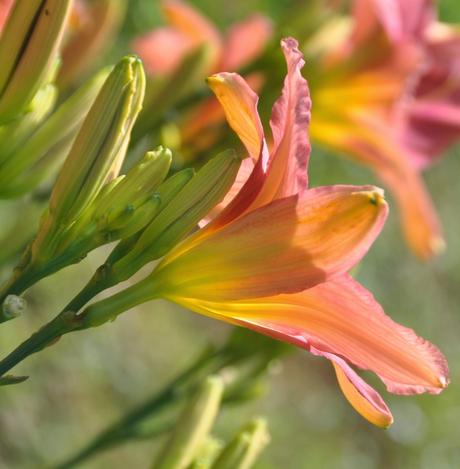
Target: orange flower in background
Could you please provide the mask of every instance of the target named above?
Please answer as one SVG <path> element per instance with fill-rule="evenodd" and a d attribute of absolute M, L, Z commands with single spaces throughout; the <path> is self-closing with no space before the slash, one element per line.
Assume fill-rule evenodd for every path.
<path fill-rule="evenodd" d="M 353 28 L 346 45 L 326 55 L 321 63 L 317 81 L 312 88 L 315 107 L 310 136 L 317 142 L 351 156 L 373 169 L 384 184 L 389 187 L 398 204 L 404 231 L 409 245 L 420 258 L 426 259 L 442 250 L 444 243 L 440 223 L 420 173 L 423 162 L 430 161 L 460 136 L 459 114 L 460 76 L 457 58 L 455 63 L 452 44 L 436 47 L 430 37 L 434 24 L 434 12 L 429 0 L 419 0 L 412 2 L 377 0 L 357 0 L 354 4 Z M 445 82 L 432 80 L 440 66 Z"/>
<path fill-rule="evenodd" d="M 218 71 L 237 70 L 247 65 L 261 54 L 272 34 L 272 26 L 270 20 L 264 16 L 256 14 L 242 22 L 234 24 L 224 37 L 208 19 L 191 6 L 179 0 L 167 0 L 160 3 L 169 26 L 158 28 L 147 34 L 136 39 L 133 44 L 133 48 L 143 60 L 147 73 L 154 75 L 168 75 L 174 71 L 187 54 L 203 44 L 207 44 L 212 51 L 212 57 L 210 73 Z"/>
<path fill-rule="evenodd" d="M 243 68 L 261 55 L 272 35 L 272 24 L 268 18 L 259 14 L 255 14 L 243 21 L 232 25 L 224 35 L 204 16 L 190 5 L 179 0 L 166 0 L 160 4 L 169 26 L 158 28 L 136 39 L 133 43 L 132 48 L 143 60 L 147 73 L 153 77 L 166 77 L 174 73 L 186 56 L 201 46 L 206 45 L 210 54 L 209 69 L 204 72 L 203 78 L 211 73 L 230 70 L 234 71 Z M 198 152 L 212 145 L 219 136 L 218 127 L 226 120 L 223 111 L 214 98 L 210 98 L 190 110 L 179 122 L 182 147 L 187 151 Z M 256 90 L 261 88 L 264 79 L 259 73 L 252 73 L 246 78 Z"/>
<path fill-rule="evenodd" d="M 197 312 L 232 324 L 242 326 L 292 344 L 328 359 L 333 363 L 340 387 L 348 400 L 358 412 L 375 425 L 387 428 L 393 421 L 391 413 L 379 394 L 361 379 L 353 368 L 371 370 L 379 376 L 389 391 L 397 394 L 438 393 L 449 383 L 446 359 L 433 345 L 416 336 L 414 332 L 392 321 L 366 289 L 348 275 L 348 271 L 361 260 L 381 230 L 389 211 L 381 190 L 372 186 L 331 186 L 308 189 L 307 184 L 307 166 L 310 150 L 307 130 L 310 119 L 310 98 L 307 84 L 301 73 L 304 62 L 295 40 L 286 39 L 281 42 L 288 69 L 281 96 L 274 105 L 270 122 L 273 144 L 268 147 L 257 109 L 257 96 L 241 76 L 234 73 L 220 73 L 211 77 L 208 82 L 224 109 L 228 122 L 246 147 L 249 157 L 242 166 L 230 196 L 213 213 L 209 222 L 170 251 L 147 278 L 112 297 L 90 306 L 83 316 L 89 318 L 113 317 L 130 307 L 150 299 L 165 298 Z"/>

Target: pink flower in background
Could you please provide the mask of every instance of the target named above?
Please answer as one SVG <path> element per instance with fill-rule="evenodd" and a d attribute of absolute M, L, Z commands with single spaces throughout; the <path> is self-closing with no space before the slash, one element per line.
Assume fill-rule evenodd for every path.
<path fill-rule="evenodd" d="M 380 190 L 372 186 L 333 186 L 308 189 L 306 168 L 310 150 L 307 129 L 310 118 L 310 100 L 307 84 L 301 75 L 303 60 L 294 39 L 285 39 L 281 44 L 289 67 L 282 94 L 273 107 L 271 122 L 273 143 L 269 149 L 257 111 L 257 96 L 241 76 L 233 73 L 220 73 L 210 78 L 208 82 L 222 105 L 229 123 L 244 144 L 250 157 L 243 164 L 234 187 L 229 196 L 213 215 L 212 221 L 171 251 L 140 288 L 154 289 L 153 297 L 163 297 L 203 314 L 254 330 L 279 340 L 286 341 L 332 361 L 341 390 L 357 411 L 375 425 L 387 428 L 393 421 L 391 413 L 379 394 L 359 377 L 354 368 L 371 370 L 381 378 L 389 391 L 398 394 L 439 393 L 448 383 L 446 359 L 433 345 L 416 336 L 414 332 L 392 321 L 369 292 L 346 273 L 365 255 L 379 233 L 387 216 L 387 207 Z"/>
<path fill-rule="evenodd" d="M 153 75 L 166 75 L 174 71 L 187 54 L 203 44 L 207 44 L 212 51 L 211 72 L 233 70 L 237 70 L 248 64 L 262 53 L 272 34 L 272 26 L 270 20 L 264 16 L 256 14 L 242 22 L 234 24 L 223 36 L 210 21 L 191 6 L 179 0 L 166 0 L 161 3 L 162 9 L 169 26 L 159 28 L 136 39 L 133 44 L 133 48 L 143 60 L 147 72 Z"/>
<path fill-rule="evenodd" d="M 147 73 L 154 77 L 166 77 L 174 73 L 186 56 L 201 46 L 206 45 L 210 54 L 209 68 L 204 71 L 203 79 L 208 75 L 219 71 L 238 70 L 247 65 L 261 55 L 272 35 L 272 24 L 268 18 L 259 14 L 255 14 L 243 21 L 232 25 L 223 36 L 210 21 L 198 11 L 188 4 L 179 0 L 165 0 L 160 4 L 169 26 L 158 28 L 134 40 L 132 48 L 143 60 Z M 224 113 L 215 98 L 210 98 L 191 109 L 181 119 L 179 126 L 181 148 L 193 158 L 200 152 L 210 147 L 220 136 L 219 128 L 225 120 Z M 260 73 L 252 73 L 246 78 L 255 89 L 260 89 L 264 80 Z"/>
<path fill-rule="evenodd" d="M 313 90 L 315 109 L 311 129 L 312 138 L 318 142 L 349 155 L 372 168 L 385 185 L 389 187 L 399 206 L 403 228 L 409 244 L 418 257 L 426 259 L 442 250 L 444 244 L 441 226 L 429 194 L 421 176 L 421 169 L 434 159 L 460 136 L 458 104 L 460 100 L 459 42 L 458 35 L 450 28 L 435 22 L 434 9 L 430 0 L 355 0 L 353 12 L 353 28 L 346 46 L 341 45 L 324 59 L 321 68 L 325 77 Z"/>

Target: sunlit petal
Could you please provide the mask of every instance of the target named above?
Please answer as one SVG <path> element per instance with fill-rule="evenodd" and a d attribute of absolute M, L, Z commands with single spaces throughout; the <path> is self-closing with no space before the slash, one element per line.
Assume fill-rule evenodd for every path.
<path fill-rule="evenodd" d="M 155 272 L 155 281 L 162 295 L 174 295 L 219 301 L 266 296 L 287 292 L 297 292 L 322 282 L 328 278 L 348 270 L 360 260 L 373 242 L 380 231 L 387 215 L 387 206 L 379 190 L 373 187 L 332 186 L 308 190 L 301 195 L 277 200 L 259 209 L 253 211 L 215 232 L 205 229 L 188 239 L 168 254 Z"/>

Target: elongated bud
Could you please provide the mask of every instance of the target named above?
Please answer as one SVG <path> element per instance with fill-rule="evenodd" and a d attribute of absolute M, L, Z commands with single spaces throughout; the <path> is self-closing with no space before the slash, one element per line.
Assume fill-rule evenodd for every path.
<path fill-rule="evenodd" d="M 194 459 L 200 447 L 205 440 L 212 427 L 218 412 L 224 387 L 221 379 L 216 376 L 210 376 L 203 383 L 189 402 L 179 418 L 173 432 L 152 467 L 155 469 L 186 469 Z"/>
<path fill-rule="evenodd" d="M 27 106 L 54 66 L 72 1 L 68 0 L 17 0 L 10 15 L 0 38 L 0 55 L 1 59 L 0 76 L 0 124 L 4 124 L 26 110 Z"/>
<path fill-rule="evenodd" d="M 55 103 L 57 96 L 57 90 L 54 85 L 48 84 L 41 88 L 34 97 L 30 105 L 30 111 L 20 119 L 0 127 L 0 162 L 1 166 L 0 177 L 0 181 L 4 181 L 9 181 L 6 169 L 9 165 L 15 165 L 18 161 L 14 158 L 13 154 L 16 150 L 24 147 L 24 142 L 28 141 L 28 137 L 32 134 L 51 111 Z M 4 192 L 6 187 L 0 182 L 0 194 Z"/>
<path fill-rule="evenodd" d="M 109 219 L 114 219 L 129 205 L 135 208 L 143 204 L 152 193 L 164 180 L 169 170 L 172 159 L 171 151 L 160 146 L 154 151 L 147 152 L 144 156 L 121 180 L 117 181 L 115 187 L 94 200 L 95 210 L 94 218 L 97 219 L 108 216 Z"/>
<path fill-rule="evenodd" d="M 87 222 L 96 222 L 98 231 L 113 239 L 118 239 L 131 236 L 146 226 L 159 211 L 161 204 L 161 198 L 159 194 L 154 192 L 163 181 L 168 173 L 172 159 L 172 155 L 169 149 L 160 147 L 156 150 L 146 153 L 142 160 L 131 169 L 126 176 L 122 176 L 105 185 L 99 194 L 88 209 L 81 221 L 83 225 L 82 230 Z"/>
<path fill-rule="evenodd" d="M 222 200 L 234 182 L 241 162 L 234 151 L 230 150 L 220 154 L 208 162 L 186 186 L 180 191 L 143 232 L 133 249 L 122 259 L 114 265 L 114 270 L 119 272 L 120 277 L 125 277 L 124 270 L 132 271 L 137 270 L 145 264 L 164 255 L 168 251 L 196 226 L 198 222 L 208 214 L 210 210 Z"/>
<path fill-rule="evenodd" d="M 222 451 L 223 445 L 222 441 L 216 438 L 211 435 L 207 437 L 203 444 L 201 445 L 193 462 L 187 469 L 211 469 L 213 463 L 218 456 L 221 451 Z"/>
<path fill-rule="evenodd" d="M 168 205 L 171 201 L 195 175 L 193 169 L 187 168 L 175 174 L 162 183 L 156 192 L 160 202 L 160 206 L 158 212 Z M 131 251 L 135 245 L 142 233 L 141 231 L 132 236 L 122 240 L 114 249 L 111 253 L 106 263 L 111 266 L 121 259 Z M 120 281 L 125 280 L 131 276 L 138 268 L 133 269 L 125 269 L 123 272 L 123 277 L 118 277 L 117 280 Z"/>
<path fill-rule="evenodd" d="M 69 151 L 71 145 L 81 125 L 110 71 L 109 69 L 104 69 L 83 85 L 62 104 L 46 119 L 26 142 L 18 148 L 2 166 L 0 173 L 0 190 L 2 195 L 14 197 L 30 191 L 56 170 L 63 158 Z M 30 112 L 20 122 L 30 119 Z M 43 91 L 39 91 L 33 101 L 34 102 Z M 47 89 L 53 85 L 47 85 Z"/>
<path fill-rule="evenodd" d="M 103 186 L 117 175 L 124 158 L 132 127 L 142 106 L 145 87 L 145 76 L 141 62 L 136 57 L 128 56 L 119 62 L 110 74 L 85 119 L 66 160 L 53 190 L 50 201 L 50 215 L 62 222 L 76 218 L 96 196 Z"/>
<path fill-rule="evenodd" d="M 265 419 L 257 418 L 252 421 L 243 427 L 234 438 L 224 449 L 212 466 L 212 469 L 250 469 L 253 465 L 261 452 L 269 442 L 269 435 Z"/>

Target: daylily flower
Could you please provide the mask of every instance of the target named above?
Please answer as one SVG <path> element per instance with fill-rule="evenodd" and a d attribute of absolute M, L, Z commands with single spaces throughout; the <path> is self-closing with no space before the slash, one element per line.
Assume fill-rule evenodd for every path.
<path fill-rule="evenodd" d="M 354 24 L 346 45 L 325 55 L 319 66 L 318 79 L 312 87 L 315 106 L 315 113 L 311 128 L 311 137 L 318 142 L 349 155 L 373 169 L 384 184 L 390 188 L 399 206 L 404 231 L 409 244 L 419 257 L 426 259 L 442 250 L 444 243 L 440 223 L 420 173 L 422 162 L 430 161 L 460 135 L 458 101 L 453 100 L 460 94 L 458 60 L 455 65 L 454 49 L 457 44 L 451 35 L 436 46 L 432 38 L 434 12 L 430 0 L 417 0 L 413 2 L 377 0 L 355 0 L 353 15 Z M 442 79 L 434 81 L 440 67 Z"/>
<path fill-rule="evenodd" d="M 255 14 L 241 22 L 233 24 L 224 36 L 205 16 L 188 4 L 179 0 L 166 0 L 161 3 L 162 10 L 170 26 L 158 28 L 136 39 L 133 43 L 133 49 L 143 60 L 147 74 L 153 77 L 166 77 L 174 73 L 186 57 L 200 46 L 206 45 L 210 53 L 209 68 L 204 73 L 203 78 L 211 73 L 230 70 L 238 70 L 244 67 L 260 56 L 272 35 L 272 24 L 268 18 L 259 14 Z M 210 98 L 192 109 L 179 124 L 182 147 L 188 151 L 193 147 L 194 153 L 210 146 L 217 138 L 216 126 L 226 121 L 222 109 L 214 98 Z M 252 87 L 259 89 L 263 81 L 260 74 L 252 73 L 248 77 Z"/>
<path fill-rule="evenodd" d="M 161 3 L 162 10 L 170 26 L 158 28 L 134 40 L 133 47 L 143 60 L 147 73 L 154 75 L 167 75 L 173 72 L 188 53 L 203 44 L 207 44 L 212 50 L 213 60 L 210 71 L 237 70 L 248 64 L 262 53 L 272 33 L 272 25 L 268 18 L 257 13 L 240 23 L 234 24 L 224 37 L 208 19 L 191 6 L 180 0 L 166 0 Z"/>
<path fill-rule="evenodd" d="M 372 423 L 384 427 L 392 424 L 392 415 L 379 394 L 361 379 L 352 367 L 372 370 L 382 379 L 390 392 L 401 394 L 439 393 L 448 383 L 446 362 L 442 354 L 432 345 L 390 319 L 368 291 L 346 273 L 362 258 L 382 228 L 388 209 L 380 189 L 370 186 L 338 186 L 307 188 L 307 164 L 310 151 L 307 130 L 310 118 L 310 98 L 307 84 L 301 73 L 304 62 L 295 40 L 286 38 L 281 44 L 289 67 L 282 94 L 273 107 L 271 122 L 273 144 L 268 148 L 257 109 L 257 96 L 241 76 L 233 73 L 220 73 L 207 80 L 224 109 L 228 122 L 244 144 L 250 156 L 236 180 L 231 201 L 224 201 L 211 221 L 168 253 L 149 277 L 112 297 L 94 304 L 81 314 L 85 328 L 98 325 L 135 305 L 153 298 L 165 298 L 205 315 L 236 325 L 242 326 L 295 345 L 328 359 L 333 363 L 341 389 L 354 408 Z"/>

